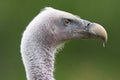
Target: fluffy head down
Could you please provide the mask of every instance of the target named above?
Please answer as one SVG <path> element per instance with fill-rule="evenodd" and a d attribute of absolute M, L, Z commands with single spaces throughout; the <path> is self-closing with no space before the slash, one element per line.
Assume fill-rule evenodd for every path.
<path fill-rule="evenodd" d="M 33 39 L 40 40 L 37 42 L 41 42 L 45 44 L 50 44 L 54 45 L 59 44 L 65 41 L 76 38 L 87 38 L 86 34 L 83 33 L 89 31 L 89 27 L 86 26 L 88 26 L 92 23 L 91 22 L 84 20 L 77 16 L 73 15 L 73 14 L 58 10 L 54 9 L 50 7 L 46 7 L 48 8 L 43 9 L 39 15 L 38 13 L 38 17 L 37 15 L 28 26 L 26 31 L 24 32 L 28 35 L 34 35 L 33 37 L 37 36 L 38 37 Z M 28 37 L 27 35 L 26 37 Z"/>

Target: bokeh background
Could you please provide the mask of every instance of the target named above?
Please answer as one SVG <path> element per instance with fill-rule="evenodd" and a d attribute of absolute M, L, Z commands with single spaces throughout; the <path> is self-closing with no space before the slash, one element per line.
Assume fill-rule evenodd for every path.
<path fill-rule="evenodd" d="M 0 0 L 0 80 L 26 80 L 26 78 L 23 64 L 22 63 L 20 52 L 20 42 L 22 34 L 25 28 L 32 19 L 39 13 L 41 9 L 47 6 L 51 6 L 52 7 L 70 12 L 90 21 L 99 23 L 104 26 L 107 31 L 109 36 L 108 43 L 105 48 L 104 46 L 103 48 L 102 41 L 94 40 L 75 40 L 71 41 L 65 45 L 64 49 L 58 53 L 56 57 L 55 70 L 55 76 L 56 80 L 120 80 L 120 28 L 120 0 Z"/>

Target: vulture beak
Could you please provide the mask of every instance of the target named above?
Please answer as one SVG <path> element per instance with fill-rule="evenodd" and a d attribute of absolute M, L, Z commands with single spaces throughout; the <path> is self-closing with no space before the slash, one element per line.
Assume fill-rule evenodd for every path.
<path fill-rule="evenodd" d="M 104 47 L 107 42 L 107 33 L 103 26 L 100 25 L 96 23 L 90 23 L 87 27 L 87 32 L 88 38 L 99 39 L 103 40 L 104 41 L 104 45 L 103 45 Z"/>

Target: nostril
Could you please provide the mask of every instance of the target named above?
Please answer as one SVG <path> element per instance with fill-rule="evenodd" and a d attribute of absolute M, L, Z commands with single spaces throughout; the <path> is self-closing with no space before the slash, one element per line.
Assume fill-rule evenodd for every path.
<path fill-rule="evenodd" d="M 85 29 L 87 31 L 89 31 L 89 28 L 91 24 L 90 22 L 86 24 Z"/>
<path fill-rule="evenodd" d="M 91 24 L 89 23 L 86 25 L 89 26 Z"/>

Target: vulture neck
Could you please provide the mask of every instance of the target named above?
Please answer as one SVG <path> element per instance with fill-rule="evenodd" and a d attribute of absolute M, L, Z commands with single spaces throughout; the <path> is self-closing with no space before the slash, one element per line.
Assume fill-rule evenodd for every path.
<path fill-rule="evenodd" d="M 40 39 L 39 37 L 35 37 L 35 34 L 34 37 L 32 37 L 33 35 L 32 36 L 30 35 L 25 34 L 28 32 L 26 30 L 23 35 L 21 46 L 21 50 L 23 62 L 25 67 L 27 78 L 27 80 L 54 80 L 54 74 L 53 76 L 54 68 L 54 60 L 56 48 L 46 44 L 44 44 L 45 40 L 44 42 L 45 39 Z M 49 40 L 50 42 L 50 39 Z"/>

